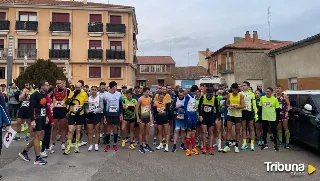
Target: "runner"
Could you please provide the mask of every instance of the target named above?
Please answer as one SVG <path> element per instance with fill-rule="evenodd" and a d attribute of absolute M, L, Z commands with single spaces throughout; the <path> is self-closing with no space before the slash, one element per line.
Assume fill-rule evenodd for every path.
<path fill-rule="evenodd" d="M 110 146 L 110 135 L 111 129 L 112 127 L 114 140 L 113 149 L 114 151 L 118 151 L 117 143 L 118 139 L 118 130 L 119 122 L 122 121 L 123 117 L 122 112 L 123 112 L 122 99 L 121 93 L 117 91 L 117 84 L 114 80 L 109 83 L 110 90 L 106 93 L 105 94 L 104 98 L 105 106 L 105 124 L 107 125 L 106 136 L 106 145 L 104 151 L 106 152 L 109 150 Z"/>
<path fill-rule="evenodd" d="M 96 135 L 95 138 L 95 143 L 94 147 L 95 151 L 99 151 L 99 145 L 98 147 L 99 142 L 100 128 L 101 117 L 103 117 L 103 109 L 104 107 L 103 98 L 98 95 L 97 93 L 98 87 L 96 86 L 92 86 L 90 91 L 91 95 L 88 99 L 88 106 L 86 107 L 87 117 L 86 116 L 88 131 L 88 138 L 89 146 L 88 151 L 91 151 L 93 148 L 93 128 L 94 130 Z"/>
<path fill-rule="evenodd" d="M 195 95 L 198 90 L 198 86 L 197 85 L 193 85 L 190 90 L 190 93 L 186 95 L 184 105 L 186 120 L 187 135 L 186 138 L 186 154 L 187 156 L 191 156 L 191 153 L 198 155 L 199 153 L 195 146 L 196 127 L 197 121 L 197 112 L 196 101 L 196 97 Z M 192 145 L 192 149 L 190 152 L 190 140 Z"/>
<path fill-rule="evenodd" d="M 267 149 L 268 147 L 267 143 L 268 125 L 270 123 L 273 136 L 275 138 L 277 137 L 277 123 L 276 121 L 278 117 L 279 119 L 280 113 L 280 108 L 278 100 L 272 95 L 273 89 L 270 87 L 266 89 L 266 96 L 261 96 L 259 104 L 259 108 L 262 114 L 263 139 L 264 143 L 264 145 L 260 148 L 263 149 Z M 274 148 L 275 151 L 279 151 L 279 149 L 277 144 L 277 140 L 278 139 L 274 139 Z"/>
<path fill-rule="evenodd" d="M 236 134 L 235 139 L 235 152 L 237 153 L 239 152 L 238 143 L 239 145 L 240 135 L 241 123 L 242 115 L 242 111 L 241 111 L 244 107 L 244 97 L 240 92 L 239 86 L 237 83 L 233 83 L 231 87 L 232 91 L 232 93 L 228 94 L 226 105 L 228 108 L 227 130 L 226 143 L 224 150 L 225 153 L 230 152 L 230 145 L 231 139 L 233 122 L 235 125 L 235 130 Z"/>
<path fill-rule="evenodd" d="M 241 150 L 244 150 L 248 148 L 246 136 L 247 130 L 247 123 L 249 129 L 251 141 L 251 146 L 250 150 L 253 151 L 255 151 L 254 146 L 255 137 L 254 126 L 254 121 L 252 120 L 257 120 L 257 110 L 255 97 L 254 93 L 249 90 L 250 84 L 249 82 L 245 81 L 244 81 L 242 86 L 243 88 L 244 101 L 245 105 L 244 109 L 242 111 L 242 133 L 243 141 L 242 145 Z"/>
<path fill-rule="evenodd" d="M 28 161 L 32 160 L 28 157 L 28 152 L 32 146 L 34 149 L 36 157 L 34 164 L 37 165 L 45 165 L 47 162 L 40 155 L 40 140 L 42 140 L 43 139 L 46 120 L 47 112 L 47 95 L 46 93 L 48 89 L 49 85 L 47 81 L 40 81 L 39 88 L 39 89 L 30 96 L 30 107 L 29 105 L 30 112 L 34 113 L 31 124 L 30 128 L 33 128 L 34 133 L 32 138 L 25 148 L 19 155 L 24 161 Z"/>
<path fill-rule="evenodd" d="M 174 114 L 176 115 L 175 120 L 175 130 L 173 143 L 174 143 L 173 147 L 172 152 L 176 152 L 176 146 L 177 140 L 179 136 L 179 132 L 181 131 L 181 134 L 182 140 L 180 148 L 184 150 L 186 149 L 184 144 L 185 136 L 186 136 L 185 129 L 185 115 L 184 106 L 185 98 L 184 91 L 183 89 L 179 89 L 178 94 L 178 96 L 174 102 L 173 100 L 172 108 L 170 109 L 174 110 Z"/>
<path fill-rule="evenodd" d="M 107 129 L 107 127 L 108 126 L 104 125 L 104 116 L 101 117 L 100 128 L 100 138 L 103 138 L 103 144 L 106 144 L 106 134 L 103 135 L 103 133 L 105 133 Z M 100 82 L 99 87 L 99 92 L 97 92 L 100 97 L 104 99 L 104 96 L 106 92 L 106 83 L 104 82 Z M 99 136 L 97 135 L 95 134 L 95 136 Z"/>
<path fill-rule="evenodd" d="M 130 134 L 130 143 L 129 148 L 133 150 L 135 148 L 133 140 L 134 136 L 134 130 L 136 119 L 135 107 L 137 104 L 137 100 L 136 100 L 132 98 L 132 94 L 133 94 L 131 90 L 127 90 L 126 93 L 126 100 L 125 98 L 122 102 L 124 111 L 124 118 L 122 121 L 122 133 L 123 137 L 122 142 L 122 147 L 125 147 L 127 132 L 127 127 L 129 122 Z"/>
<path fill-rule="evenodd" d="M 67 103 L 69 106 L 69 110 L 67 115 L 68 117 L 68 135 L 67 147 L 64 152 L 63 154 L 66 155 L 70 154 L 70 151 L 72 139 L 74 131 L 74 127 L 76 124 L 76 138 L 75 142 L 74 151 L 75 153 L 79 153 L 79 143 L 82 126 L 83 125 L 85 121 L 84 114 L 84 107 L 88 100 L 88 97 L 86 92 L 82 91 L 83 84 L 79 82 L 77 83 L 76 83 L 74 92 L 69 94 L 69 100 L 68 98 Z"/>
<path fill-rule="evenodd" d="M 198 107 L 199 113 L 199 119 L 201 124 L 202 132 L 202 140 L 203 144 L 202 153 L 206 155 L 206 143 L 207 131 L 209 128 L 209 154 L 213 155 L 214 154 L 213 147 L 213 140 L 214 136 L 213 133 L 215 122 L 217 118 L 217 110 L 219 109 L 217 100 L 215 96 L 212 88 L 210 88 L 206 90 L 206 94 L 203 95 L 200 99 Z"/>
<path fill-rule="evenodd" d="M 215 127 L 215 144 L 217 147 L 219 152 L 223 151 L 223 149 L 221 147 L 221 143 L 223 132 L 223 126 L 224 111 L 222 107 L 224 105 L 225 101 L 223 96 L 222 96 L 224 92 L 223 90 L 220 90 L 216 93 L 218 94 L 216 100 L 217 98 L 218 105 L 218 109 L 216 114 Z"/>
<path fill-rule="evenodd" d="M 142 153 L 148 152 L 152 152 L 154 151 L 149 145 L 149 133 L 150 129 L 151 113 L 151 106 L 150 89 L 146 87 L 144 87 L 143 90 L 143 96 L 139 98 L 139 99 L 136 106 L 136 115 L 137 121 L 139 125 L 139 139 L 140 147 L 139 151 Z M 144 148 L 142 143 L 143 141 L 143 136 L 145 136 L 145 142 L 146 146 Z"/>
<path fill-rule="evenodd" d="M 25 82 L 25 87 L 20 96 L 19 97 L 19 101 L 22 102 L 19 111 L 17 121 L 17 133 L 14 138 L 14 140 L 20 140 L 21 125 L 25 122 L 27 122 L 28 126 L 28 132 L 26 137 L 26 141 L 29 141 L 30 139 L 30 133 L 34 133 L 33 132 L 31 125 L 31 118 L 33 117 L 31 108 L 29 107 L 30 101 L 30 96 L 35 92 L 32 86 L 32 84 L 31 82 L 27 82 L 26 84 Z M 33 136 L 32 134 L 31 136 Z"/>
<path fill-rule="evenodd" d="M 262 125 L 261 114 L 261 110 L 260 112 L 258 108 L 258 119 L 255 124 L 256 128 L 256 132 L 258 140 L 258 146 L 262 146 L 264 144 L 262 134 Z M 255 91 L 256 101 L 256 105 L 259 105 L 261 96 L 261 92 L 258 90 Z"/>
<path fill-rule="evenodd" d="M 167 101 L 164 99 L 165 95 L 169 95 L 164 92 L 158 93 L 157 100 L 155 100 L 153 105 L 154 111 L 154 113 L 156 117 L 156 122 L 158 126 L 158 138 L 160 141 L 164 137 L 166 141 L 165 148 L 165 152 L 168 152 L 169 150 L 169 140 L 170 136 L 168 132 L 169 123 L 168 118 L 169 111 L 170 109 L 170 105 L 171 101 L 167 100 Z M 155 148 L 158 150 L 163 149 L 163 143 L 160 143 L 158 147 Z"/>
<path fill-rule="evenodd" d="M 288 128 L 288 113 L 290 109 L 290 102 L 288 97 L 284 92 L 283 94 L 282 89 L 280 85 L 277 85 L 276 88 L 276 92 L 275 96 L 278 100 L 280 108 L 280 114 L 278 126 L 278 137 L 280 144 L 281 144 L 285 147 L 284 148 L 290 149 L 289 148 L 290 132 Z M 285 132 L 285 135 L 286 141 L 287 142 L 283 143 L 282 136 L 282 130 L 286 131 Z"/>
<path fill-rule="evenodd" d="M 170 128 L 170 135 L 169 133 L 170 137 L 170 141 L 173 142 L 174 130 L 174 112 L 172 110 L 168 110 L 168 117 Z M 166 90 L 167 94 L 169 94 L 171 98 L 171 100 L 174 100 L 175 99 L 175 95 L 172 91 L 172 89 L 171 85 L 167 84 L 166 86 Z M 172 102 L 171 103 L 172 105 Z M 171 108 L 171 105 L 170 106 Z"/>
<path fill-rule="evenodd" d="M 66 88 L 63 81 L 61 80 L 57 80 L 56 83 L 56 87 L 53 91 L 52 97 L 51 97 L 53 101 L 53 117 L 55 123 L 57 123 L 53 125 L 51 138 L 52 144 L 49 149 L 53 154 L 55 146 L 56 141 L 57 131 L 59 128 L 59 132 L 61 137 L 61 150 L 65 150 L 65 145 L 67 130 L 67 121 L 66 116 L 68 112 L 67 109 L 66 101 L 69 96 L 71 91 Z"/>

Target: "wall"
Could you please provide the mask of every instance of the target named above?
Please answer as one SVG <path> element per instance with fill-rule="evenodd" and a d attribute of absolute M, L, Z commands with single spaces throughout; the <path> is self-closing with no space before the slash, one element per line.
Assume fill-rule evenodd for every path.
<path fill-rule="evenodd" d="M 309 89 L 320 89 L 320 66 L 319 62 L 320 58 L 320 42 L 319 42 L 303 47 L 298 47 L 295 49 L 275 56 L 276 61 L 277 73 L 277 80 L 280 85 L 288 89 L 289 83 L 289 78 L 297 78 L 297 88 L 306 90 Z"/>
<path fill-rule="evenodd" d="M 274 59 L 266 54 L 268 52 L 258 51 L 240 51 L 238 52 L 234 52 L 234 71 L 235 81 L 239 83 L 240 83 L 248 79 L 262 79 L 264 87 L 275 87 L 275 70 L 273 60 Z"/>
<path fill-rule="evenodd" d="M 207 69 L 208 69 L 208 62 L 205 58 L 207 57 L 201 53 L 198 52 L 198 66 L 201 66 Z"/>

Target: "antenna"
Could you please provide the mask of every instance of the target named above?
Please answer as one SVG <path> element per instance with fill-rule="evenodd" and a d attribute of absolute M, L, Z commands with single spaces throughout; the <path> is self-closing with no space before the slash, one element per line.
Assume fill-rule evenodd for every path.
<path fill-rule="evenodd" d="M 270 10 L 271 6 L 269 6 L 268 9 L 268 20 L 269 34 L 269 42 L 271 39 L 271 34 L 270 21 L 271 14 Z"/>

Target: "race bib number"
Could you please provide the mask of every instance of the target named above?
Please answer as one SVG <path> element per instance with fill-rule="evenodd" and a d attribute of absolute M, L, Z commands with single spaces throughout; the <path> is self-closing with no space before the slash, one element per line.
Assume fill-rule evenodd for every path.
<path fill-rule="evenodd" d="M 56 101 L 55 103 L 55 107 L 64 107 L 64 101 Z"/>
<path fill-rule="evenodd" d="M 197 110 L 195 105 L 188 105 L 187 109 L 189 113 L 190 112 L 196 112 L 196 110 Z"/>
<path fill-rule="evenodd" d="M 204 106 L 204 112 L 208 112 L 206 113 L 211 112 L 212 112 L 212 107 L 208 106 Z"/>
<path fill-rule="evenodd" d="M 162 107 L 161 108 L 157 108 L 157 111 L 160 113 L 164 113 L 164 109 L 166 108 Z"/>
<path fill-rule="evenodd" d="M 83 106 L 78 105 L 74 105 L 73 110 L 73 112 L 78 112 L 81 108 Z"/>
<path fill-rule="evenodd" d="M 150 111 L 150 107 L 149 106 L 145 106 L 143 109 L 144 114 L 145 112 L 149 112 Z"/>
<path fill-rule="evenodd" d="M 89 104 L 89 112 L 93 112 L 96 108 L 95 104 Z"/>
<path fill-rule="evenodd" d="M 40 115 L 41 117 L 45 117 L 46 115 L 46 108 L 41 108 L 40 111 Z"/>
<path fill-rule="evenodd" d="M 279 104 L 279 108 L 282 109 L 282 104 Z"/>
<path fill-rule="evenodd" d="M 24 107 L 29 107 L 29 103 L 31 102 L 28 101 L 23 101 L 21 105 Z"/>
<path fill-rule="evenodd" d="M 245 107 L 246 110 L 249 110 L 250 109 L 250 105 L 246 104 Z"/>
<path fill-rule="evenodd" d="M 3 138 L 3 143 L 6 148 L 10 148 L 9 147 L 13 139 L 16 134 L 16 131 L 13 130 L 12 127 L 10 127 L 8 132 L 7 132 Z"/>
<path fill-rule="evenodd" d="M 117 112 L 117 108 L 119 107 L 116 106 L 110 106 L 109 111 L 110 112 Z"/>
<path fill-rule="evenodd" d="M 224 118 L 224 114 L 222 112 L 221 117 Z"/>
<path fill-rule="evenodd" d="M 184 119 L 184 114 L 178 114 L 177 117 L 177 119 Z"/>
<path fill-rule="evenodd" d="M 264 106 L 267 107 L 272 107 L 272 103 L 270 102 L 264 102 Z"/>

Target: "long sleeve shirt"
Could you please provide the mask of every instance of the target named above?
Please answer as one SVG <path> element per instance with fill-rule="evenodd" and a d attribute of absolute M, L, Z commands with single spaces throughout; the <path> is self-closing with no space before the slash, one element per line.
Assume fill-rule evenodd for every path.
<path fill-rule="evenodd" d="M 53 115 L 52 110 L 52 100 L 50 96 L 48 94 L 47 97 L 47 116 L 49 120 L 49 121 L 51 124 L 54 123 L 53 117 L 52 113 Z"/>

